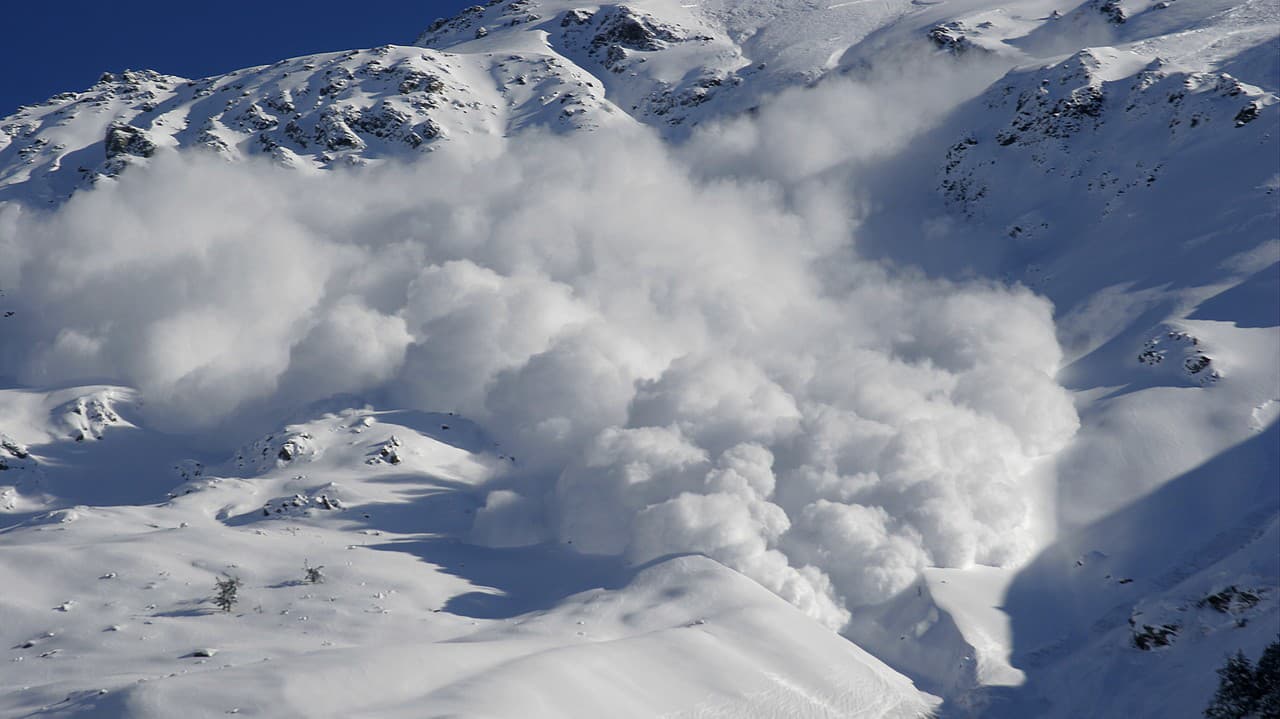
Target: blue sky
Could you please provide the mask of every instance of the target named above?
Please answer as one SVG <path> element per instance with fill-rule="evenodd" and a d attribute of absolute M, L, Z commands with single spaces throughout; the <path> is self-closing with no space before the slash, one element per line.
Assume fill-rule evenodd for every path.
<path fill-rule="evenodd" d="M 407 44 L 436 17 L 449 16 L 478 0 L 414 0 L 367 4 L 316 0 L 304 3 L 176 3 L 172 1 L 134 0 L 123 3 L 82 0 L 55 2 L 5 2 L 0 19 L 0 118 L 11 114 L 19 105 L 39 102 L 58 92 L 86 89 L 103 72 L 146 68 L 188 77 L 201 77 L 308 53 L 374 46 L 387 43 Z"/>

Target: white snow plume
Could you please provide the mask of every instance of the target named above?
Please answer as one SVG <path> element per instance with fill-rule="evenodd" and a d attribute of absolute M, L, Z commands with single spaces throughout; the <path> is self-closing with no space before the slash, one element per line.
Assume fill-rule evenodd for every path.
<path fill-rule="evenodd" d="M 791 86 L 749 113 L 699 127 L 683 149 L 690 155 L 690 165 L 703 176 L 734 174 L 767 177 L 808 190 L 816 177 L 829 184 L 831 177 L 883 171 L 869 166 L 897 157 L 910 142 L 937 125 L 940 119 L 962 102 L 977 95 L 1012 67 L 1013 59 L 993 54 L 944 59 L 920 52 L 918 46 L 892 44 L 869 53 L 870 59 L 854 60 L 846 72 L 830 75 L 812 86 Z M 864 174 L 849 189 L 855 192 L 882 179 Z"/>
<path fill-rule="evenodd" d="M 1038 542 L 1036 460 L 1061 448 L 1078 425 L 1069 397 L 1052 379 L 1060 358 L 1049 303 L 1021 287 L 937 282 L 855 258 L 845 185 L 788 187 L 791 169 L 762 167 L 755 180 L 695 172 L 662 143 L 638 129 L 556 138 L 532 136 L 439 152 L 415 164 L 309 175 L 258 164 L 232 165 L 195 157 L 163 155 L 49 214 L 9 205 L 0 212 L 0 283 L 13 310 L 0 351 L 0 372 L 40 385 L 102 378 L 138 387 L 149 419 L 192 430 L 232 426 L 339 393 L 364 394 L 403 406 L 457 411 L 482 423 L 517 461 L 477 517 L 473 538 L 497 545 L 556 539 L 586 552 L 625 553 L 637 562 L 676 552 L 702 552 L 748 575 L 837 628 L 855 607 L 885 600 L 908 586 L 922 565 L 1007 564 L 1026 557 Z"/>

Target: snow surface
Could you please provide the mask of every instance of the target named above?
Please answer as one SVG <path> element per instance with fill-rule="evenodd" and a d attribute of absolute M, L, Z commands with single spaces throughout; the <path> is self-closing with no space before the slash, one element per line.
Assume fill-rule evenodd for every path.
<path fill-rule="evenodd" d="M 1280 632 L 1280 9 L 1266 0 L 834 2 L 645 0 L 587 5 L 559 0 L 498 0 L 430 25 L 415 45 L 313 55 L 199 80 L 128 70 L 0 121 L 0 436 L 0 716 L 634 716 L 638 717 L 1197 716 L 1214 690 L 1214 668 L 1238 648 L 1255 658 Z M 224 575 L 244 581 L 235 611 L 220 613 L 208 600 Z"/>
<path fill-rule="evenodd" d="M 326 416 L 252 443 L 220 466 L 180 466 L 168 500 L 110 505 L 102 501 L 36 515 L 4 530 L 0 580 L 6 588 L 3 621 L 7 660 L 0 712 L 7 716 L 290 716 L 752 716 L 917 716 L 929 706 L 905 679 L 746 578 L 698 556 L 673 557 L 632 568 L 615 559 L 586 560 L 556 547 L 494 552 L 462 541 L 481 497 L 477 485 L 504 459 L 458 447 L 442 416 L 363 410 Z M 50 466 L 30 481 L 50 488 L 54 477 L 91 475 L 99 484 L 127 485 L 141 430 L 121 420 L 92 443 L 97 469 Z M 216 578 L 236 575 L 244 582 L 234 612 L 222 613 L 208 603 Z M 113 411 L 130 414 L 127 391 L 86 386 L 88 396 L 116 394 Z M 183 455 L 153 434 L 150 445 L 157 464 Z M 40 445 L 43 465 L 60 445 L 80 445 L 66 435 Z M 306 582 L 305 565 L 322 567 L 322 583 Z"/>

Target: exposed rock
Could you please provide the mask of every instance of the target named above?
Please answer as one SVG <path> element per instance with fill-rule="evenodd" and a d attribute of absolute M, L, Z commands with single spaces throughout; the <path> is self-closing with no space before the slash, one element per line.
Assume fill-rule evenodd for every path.
<path fill-rule="evenodd" d="M 443 91 L 445 86 L 443 81 L 434 75 L 423 71 L 410 68 L 402 72 L 403 79 L 398 86 L 399 94 L 407 94 L 416 92 L 439 93 Z"/>
<path fill-rule="evenodd" d="M 296 494 L 291 497 L 273 499 L 265 503 L 261 511 L 262 517 L 281 518 L 303 516 L 309 516 L 313 510 L 328 511 L 334 511 L 344 509 L 342 501 L 326 492 L 318 492 L 310 495 Z"/>
<path fill-rule="evenodd" d="M 1126 22 L 1127 16 L 1119 0 L 1093 0 L 1093 4 L 1097 9 L 1109 23 L 1118 25 Z"/>
<path fill-rule="evenodd" d="M 627 6 L 616 6 L 601 10 L 596 16 L 599 20 L 596 32 L 590 43 L 592 48 L 597 49 L 607 46 L 616 46 L 632 50 L 655 51 L 663 49 L 667 43 L 676 43 L 686 39 L 684 34 L 678 27 L 661 22 L 652 17 L 641 13 Z"/>
<path fill-rule="evenodd" d="M 67 429 L 69 434 L 75 441 L 96 440 L 102 438 L 107 428 L 124 422 L 112 406 L 114 398 L 109 390 L 78 398 L 55 409 L 54 414 Z"/>
<path fill-rule="evenodd" d="M 145 130 L 125 124 L 114 124 L 109 127 L 104 139 L 104 146 L 106 157 L 112 159 L 122 155 L 127 155 L 139 157 L 149 157 L 153 156 L 157 148 L 156 144 L 151 140 Z"/>
<path fill-rule="evenodd" d="M 238 451 L 233 460 L 237 468 L 243 469 L 248 468 L 261 472 L 285 465 L 289 463 L 314 457 L 317 452 L 314 439 L 309 433 L 301 432 L 280 435 L 270 434 L 246 447 Z"/>
<path fill-rule="evenodd" d="M 352 119 L 358 122 L 360 118 L 359 111 L 352 108 L 341 108 L 330 106 L 324 110 L 316 124 L 313 134 L 314 140 L 330 150 L 353 149 L 357 150 L 362 149 L 366 146 L 364 141 L 356 134 L 348 123 L 348 119 Z"/>
<path fill-rule="evenodd" d="M 966 33 L 966 28 L 960 21 L 953 21 L 932 27 L 927 33 L 927 37 L 938 49 L 956 56 L 960 56 L 973 51 L 988 53 L 986 49 L 970 40 Z"/>
<path fill-rule="evenodd" d="M 0 433 L 0 471 L 4 471 L 16 469 L 29 469 L 36 465 L 35 458 L 31 456 L 29 449 L 23 444 L 4 433 Z"/>
<path fill-rule="evenodd" d="M 258 131 L 267 130 L 276 127 L 279 123 L 278 119 L 274 116 L 268 114 L 256 103 L 252 103 L 239 115 L 238 119 L 241 127 Z"/>
<path fill-rule="evenodd" d="M 1261 107 L 1256 101 L 1247 104 L 1233 117 L 1234 126 L 1238 128 L 1243 126 L 1256 119 L 1260 115 Z"/>
<path fill-rule="evenodd" d="M 561 27 L 581 26 L 590 23 L 595 14 L 593 11 L 582 9 L 574 9 L 566 11 L 560 22 Z"/>
<path fill-rule="evenodd" d="M 1233 584 L 1220 591 L 1208 595 L 1197 602 L 1196 606 L 1201 608 L 1208 607 L 1222 614 L 1238 613 L 1249 609 L 1257 605 L 1262 599 L 1261 593 L 1255 590 L 1241 589 Z"/>
<path fill-rule="evenodd" d="M 1179 350 L 1183 355 L 1182 368 L 1189 377 L 1203 386 L 1217 381 L 1222 376 L 1213 366 L 1212 358 L 1203 352 L 1200 340 L 1187 332 L 1179 330 L 1170 330 L 1147 341 L 1138 355 L 1138 360 L 1141 364 L 1154 367 L 1163 363 L 1171 350 Z"/>
<path fill-rule="evenodd" d="M 1146 651 L 1171 645 L 1176 638 L 1181 628 L 1179 624 L 1163 624 L 1154 626 L 1145 624 L 1138 625 L 1132 617 L 1129 621 L 1132 628 L 1131 639 L 1133 646 L 1138 649 Z"/>
<path fill-rule="evenodd" d="M 26 447 L 10 437 L 0 433 L 0 450 L 12 457 L 18 459 L 26 459 L 30 457 L 30 454 Z"/>
<path fill-rule="evenodd" d="M 377 450 L 375 455 L 366 460 L 366 464 L 378 464 L 385 463 L 395 465 L 402 463 L 402 459 L 399 453 L 402 443 L 397 437 L 393 435 L 382 445 Z"/>
<path fill-rule="evenodd" d="M 614 73 L 622 73 L 633 64 L 645 62 L 645 54 L 661 51 L 673 45 L 696 40 L 705 41 L 712 38 L 693 35 L 680 26 L 662 21 L 644 12 L 623 5 L 606 7 L 594 12 L 584 9 L 569 10 L 561 18 L 559 25 L 565 29 L 565 37 L 573 44 L 581 47 L 607 70 Z"/>

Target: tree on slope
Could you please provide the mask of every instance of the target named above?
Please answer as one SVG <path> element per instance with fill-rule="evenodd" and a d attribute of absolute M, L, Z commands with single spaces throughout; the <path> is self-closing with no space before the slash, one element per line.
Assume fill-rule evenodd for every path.
<path fill-rule="evenodd" d="M 1208 719 L 1280 719 L 1280 640 L 1270 644 L 1264 651 L 1256 667 L 1241 651 L 1229 658 L 1224 666 L 1218 669 L 1219 687 L 1203 715 Z"/>
<path fill-rule="evenodd" d="M 216 580 L 216 594 L 213 600 L 214 604 L 225 612 L 231 612 L 238 600 L 238 591 L 243 582 L 237 577 L 228 575 L 223 579 Z"/>

